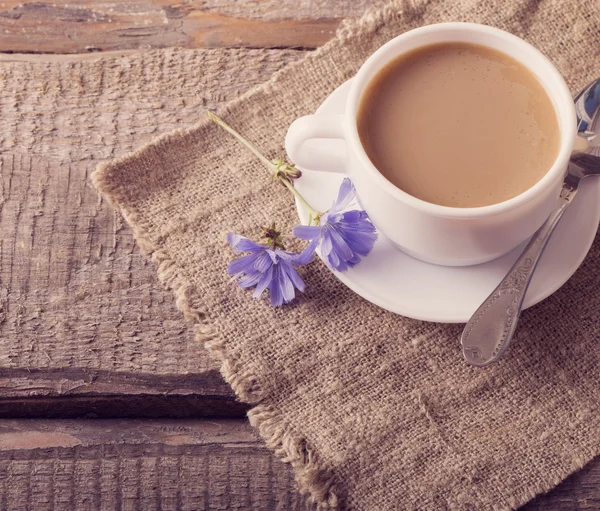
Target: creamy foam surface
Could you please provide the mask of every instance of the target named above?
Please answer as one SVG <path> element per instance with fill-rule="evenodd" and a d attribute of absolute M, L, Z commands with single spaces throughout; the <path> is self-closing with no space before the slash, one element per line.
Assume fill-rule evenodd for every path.
<path fill-rule="evenodd" d="M 474 207 L 495 204 L 519 195 L 540 180 L 551 167 L 558 155 L 561 137 L 557 118 L 550 99 L 537 78 L 521 64 L 507 55 L 486 47 L 465 43 L 442 43 L 421 48 L 397 58 L 380 71 L 367 87 L 360 101 L 357 125 L 363 147 L 376 168 L 397 187 L 418 198 L 436 204 L 455 207 Z"/>

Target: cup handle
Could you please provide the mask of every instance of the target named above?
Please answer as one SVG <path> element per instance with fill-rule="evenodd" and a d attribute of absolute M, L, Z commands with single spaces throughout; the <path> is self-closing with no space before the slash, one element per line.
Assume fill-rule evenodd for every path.
<path fill-rule="evenodd" d="M 289 128 L 285 140 L 285 149 L 291 161 L 300 167 L 305 169 L 340 173 L 345 173 L 346 169 L 347 153 L 346 149 L 341 149 L 336 146 L 332 147 L 325 152 L 305 144 L 310 139 L 338 139 L 345 140 L 343 125 L 343 116 L 316 115 L 302 116 L 295 120 Z"/>

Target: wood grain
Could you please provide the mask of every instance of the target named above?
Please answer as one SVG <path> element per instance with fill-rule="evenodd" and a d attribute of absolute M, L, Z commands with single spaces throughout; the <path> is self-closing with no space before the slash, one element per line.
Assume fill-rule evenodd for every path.
<path fill-rule="evenodd" d="M 90 187 L 87 178 L 97 163 L 125 153 L 167 131 L 194 125 L 205 106 L 214 108 L 270 77 L 278 68 L 301 57 L 303 52 L 286 50 L 169 50 L 159 59 L 147 48 L 220 46 L 312 48 L 330 38 L 341 17 L 360 15 L 367 6 L 386 1 L 262 0 L 256 2 L 148 0 L 51 2 L 8 1 L 0 2 L 0 53 L 0 85 L 0 114 L 4 122 L 0 138 L 0 384 L 0 416 L 156 416 L 243 415 L 245 407 L 237 403 L 182 318 L 170 293 L 157 284 L 154 270 L 134 242 L 131 232 Z M 244 421 L 136 420 L 0 420 L 0 510 L 80 509 L 84 510 L 223 509 L 311 509 L 295 492 L 289 467 L 274 459 Z M 600 460 L 595 461 L 550 492 L 521 509 L 528 511 L 600 510 Z M 64 56 L 59 53 L 91 52 L 116 49 L 118 53 Z M 43 53 L 47 55 L 21 55 L 17 52 Z M 122 77 L 133 78 L 121 88 Z"/>
<path fill-rule="evenodd" d="M 333 36 L 342 17 L 360 15 L 369 5 L 380 4 L 385 1 L 347 0 L 332 2 L 301 0 L 251 2 L 152 0 L 133 0 L 100 2 L 91 0 L 74 2 L 27 2 L 9 0 L 0 3 L 0 51 L 27 53 L 77 53 L 95 51 L 176 47 L 197 48 L 210 47 L 285 48 L 314 48 L 323 44 Z"/>
<path fill-rule="evenodd" d="M 147 511 L 171 509 L 175 511 L 233 509 L 274 511 L 306 511 L 314 509 L 296 491 L 291 468 L 273 457 L 246 422 L 239 420 L 151 420 L 2 420 L 0 424 L 0 509 L 13 511 L 62 509 L 69 510 L 107 511 L 121 509 Z M 594 463 L 569 478 L 549 494 L 540 497 L 521 509 L 525 511 L 587 511 L 600 509 L 598 486 L 600 479 L 600 464 Z"/>
<path fill-rule="evenodd" d="M 50 64 L 41 59 L 16 63 L 4 62 L 0 67 L 0 114 L 4 123 L 0 138 L 0 297 L 0 415 L 40 416 L 49 412 L 72 415 L 148 415 L 163 415 L 177 409 L 192 415 L 239 415 L 245 412 L 195 339 L 192 327 L 184 321 L 170 292 L 157 283 L 155 269 L 135 243 L 133 235 L 120 216 L 98 196 L 87 179 L 98 163 L 126 153 L 160 134 L 197 123 L 205 107 L 214 108 L 270 77 L 276 70 L 300 57 L 298 52 L 287 50 L 173 50 L 91 58 L 67 57 Z"/>
<path fill-rule="evenodd" d="M 600 510 L 600 460 L 596 459 L 581 470 L 568 478 L 553 490 L 547 494 L 539 497 L 521 508 L 520 511 L 596 511 Z"/>
<path fill-rule="evenodd" d="M 0 371 L 0 418 L 29 418 L 114 417 L 244 417 L 249 407 L 236 399 L 230 387 L 225 383 L 216 369 L 208 369 L 197 373 L 167 374 L 151 374 L 136 372 L 134 368 L 127 372 L 116 372 L 94 369 L 68 368 L 18 369 L 7 369 Z"/>
<path fill-rule="evenodd" d="M 0 421 L 0 509 L 10 511 L 44 511 L 48 510 L 107 511 L 117 510 L 140 511 L 189 511 L 234 509 L 264 511 L 301 511 L 313 509 L 297 492 L 290 468 L 274 458 L 249 426 L 244 421 L 129 421 L 125 420 L 61 421 L 13 421 Z"/>

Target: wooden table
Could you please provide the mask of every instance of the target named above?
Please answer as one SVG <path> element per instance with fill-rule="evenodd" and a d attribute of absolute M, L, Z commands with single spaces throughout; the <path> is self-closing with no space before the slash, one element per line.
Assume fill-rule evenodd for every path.
<path fill-rule="evenodd" d="M 135 244 L 131 231 L 90 186 L 88 176 L 98 163 L 126 153 L 162 133 L 196 123 L 203 107 L 214 107 L 237 96 L 332 37 L 341 18 L 361 14 L 367 6 L 385 0 L 257 0 L 248 2 L 151 0 L 23 2 L 8 0 L 0 3 L 0 111 L 3 117 L 0 143 L 0 445 L 0 510 L 83 510 L 310 509 L 305 499 L 296 494 L 291 470 L 272 456 L 245 421 L 246 407 L 236 399 L 193 336 L 193 328 L 183 320 L 170 293 L 157 282 L 154 269 Z M 523 510 L 600 510 L 600 461 L 596 461 Z M 167 51 L 159 70 L 146 66 L 151 48 L 187 48 Z M 139 75 L 138 85 L 118 95 L 114 85 L 124 73 Z M 203 76 L 203 63 L 220 61 L 220 76 Z M 175 83 L 177 61 L 186 63 L 186 76 Z"/>

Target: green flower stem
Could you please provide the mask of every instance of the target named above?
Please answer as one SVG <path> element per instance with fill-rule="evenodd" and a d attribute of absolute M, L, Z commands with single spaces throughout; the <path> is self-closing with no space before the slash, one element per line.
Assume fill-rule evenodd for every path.
<path fill-rule="evenodd" d="M 302 196 L 295 188 L 291 180 L 284 174 L 279 171 L 283 161 L 276 163 L 270 161 L 264 156 L 260 152 L 257 148 L 219 117 L 211 111 L 207 110 L 207 114 L 212 121 L 220 127 L 232 135 L 256 156 L 265 166 L 272 176 L 280 181 L 299 201 L 307 210 L 309 214 L 309 226 L 314 221 L 316 225 L 319 225 L 319 220 L 322 213 L 320 213 L 310 206 L 306 200 Z"/>
<path fill-rule="evenodd" d="M 295 188 L 291 182 L 287 178 L 282 178 L 281 181 L 288 189 L 300 202 L 307 210 L 309 214 L 309 224 L 310 226 L 314 220 L 315 225 L 319 225 L 321 213 L 318 212 L 308 204 L 308 203 L 302 196 Z"/>
<path fill-rule="evenodd" d="M 256 147 L 248 141 L 218 116 L 209 110 L 206 111 L 209 117 L 213 122 L 236 138 L 247 148 L 265 165 L 272 175 L 276 174 L 278 170 L 275 164 L 262 155 Z"/>

